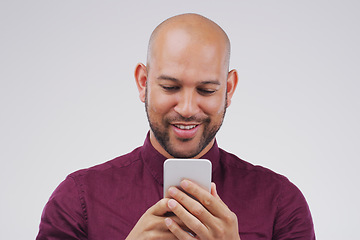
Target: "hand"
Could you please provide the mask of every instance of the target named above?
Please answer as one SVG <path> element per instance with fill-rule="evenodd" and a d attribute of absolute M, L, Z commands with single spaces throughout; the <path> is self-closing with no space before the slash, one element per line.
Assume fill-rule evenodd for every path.
<path fill-rule="evenodd" d="M 199 201 L 197 201 L 190 197 L 185 193 L 174 187 L 169 188 L 169 195 L 175 199 L 170 199 L 167 203 L 169 208 L 192 232 L 196 234 L 196 236 L 192 236 L 170 218 L 166 218 L 165 221 L 167 228 L 179 239 L 205 239 L 209 240 L 214 239 L 233 239 L 240 240 L 237 217 L 220 198 L 217 193 L 215 184 L 212 182 L 211 193 L 210 193 L 188 180 L 182 180 L 181 186 L 185 192 L 195 197 Z"/>
<path fill-rule="evenodd" d="M 169 198 L 162 199 L 146 211 L 139 220 L 126 239 L 128 240 L 155 239 L 177 239 L 168 229 L 165 224 L 165 214 L 171 211 L 168 206 Z M 177 216 L 166 217 L 179 226 L 183 225 Z"/>

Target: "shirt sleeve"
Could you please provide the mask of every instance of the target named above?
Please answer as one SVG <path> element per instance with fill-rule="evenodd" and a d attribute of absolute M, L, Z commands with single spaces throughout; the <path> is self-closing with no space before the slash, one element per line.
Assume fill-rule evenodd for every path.
<path fill-rule="evenodd" d="M 44 209 L 42 215 L 38 235 L 36 240 L 58 240 L 63 239 L 74 240 L 87 239 L 86 228 L 86 209 L 85 204 L 80 196 L 80 189 L 78 188 L 74 178 L 68 176 L 56 189 L 51 196 Z"/>
<path fill-rule="evenodd" d="M 278 240 L 292 239 L 307 240 L 315 240 L 315 236 L 312 218 L 308 205 L 304 197 L 298 188 L 287 179 L 283 182 L 282 191 L 279 198 L 278 205 L 277 213 L 275 221 L 273 239 Z"/>

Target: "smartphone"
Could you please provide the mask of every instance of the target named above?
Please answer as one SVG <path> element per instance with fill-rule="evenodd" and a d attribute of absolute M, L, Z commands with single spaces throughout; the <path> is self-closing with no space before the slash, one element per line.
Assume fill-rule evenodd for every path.
<path fill-rule="evenodd" d="M 212 165 L 210 161 L 206 159 L 167 159 L 164 163 L 164 188 L 163 197 L 169 197 L 167 191 L 169 187 L 174 186 L 179 187 L 181 190 L 180 183 L 182 180 L 186 179 L 190 180 L 199 185 L 203 188 L 209 192 L 211 191 L 211 183 Z"/>

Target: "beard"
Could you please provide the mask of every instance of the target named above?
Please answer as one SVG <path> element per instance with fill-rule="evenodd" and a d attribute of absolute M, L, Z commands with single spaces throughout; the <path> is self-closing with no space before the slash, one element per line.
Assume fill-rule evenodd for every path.
<path fill-rule="evenodd" d="M 175 158 L 192 158 L 198 155 L 215 137 L 223 122 L 225 116 L 227 105 L 227 99 L 225 99 L 224 107 L 220 117 L 219 121 L 215 122 L 208 116 L 193 116 L 189 118 L 186 118 L 177 113 L 172 113 L 164 116 L 161 121 L 155 121 L 152 117 L 148 104 L 148 95 L 146 90 L 145 99 L 145 107 L 148 120 L 150 128 L 154 134 L 156 139 L 165 151 Z M 198 143 L 195 143 L 195 147 L 190 150 L 182 151 L 177 149 L 174 142 L 171 142 L 169 132 L 170 134 L 170 128 L 172 127 L 171 122 L 195 122 L 203 124 L 203 130 L 202 134 Z M 177 139 L 183 142 L 187 142 L 193 139 Z"/>

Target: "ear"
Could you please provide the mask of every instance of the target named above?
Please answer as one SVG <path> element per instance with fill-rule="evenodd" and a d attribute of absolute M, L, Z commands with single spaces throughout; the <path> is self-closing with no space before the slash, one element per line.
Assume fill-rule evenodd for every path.
<path fill-rule="evenodd" d="M 147 75 L 147 69 L 145 65 L 141 63 L 138 63 L 136 66 L 134 74 L 135 79 L 136 83 L 139 93 L 139 97 L 142 102 L 145 102 L 146 89 Z"/>
<path fill-rule="evenodd" d="M 228 73 L 227 82 L 227 107 L 229 107 L 231 103 L 231 100 L 237 86 L 238 82 L 238 74 L 236 70 L 234 69 Z"/>

